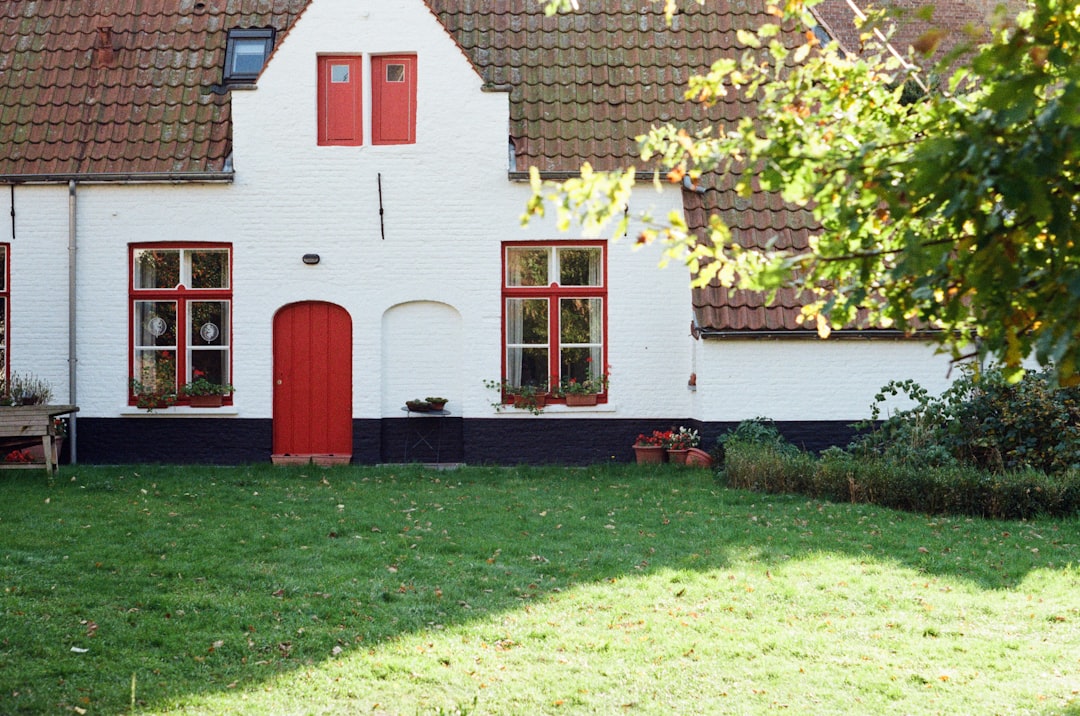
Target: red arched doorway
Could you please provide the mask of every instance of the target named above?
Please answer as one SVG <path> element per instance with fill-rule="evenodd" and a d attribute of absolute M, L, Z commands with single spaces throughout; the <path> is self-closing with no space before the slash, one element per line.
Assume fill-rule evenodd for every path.
<path fill-rule="evenodd" d="M 275 462 L 305 462 L 311 459 L 321 462 L 349 462 L 352 451 L 352 323 L 348 312 L 340 306 L 324 302 L 310 301 L 286 305 L 275 314 L 273 326 L 273 458 Z"/>

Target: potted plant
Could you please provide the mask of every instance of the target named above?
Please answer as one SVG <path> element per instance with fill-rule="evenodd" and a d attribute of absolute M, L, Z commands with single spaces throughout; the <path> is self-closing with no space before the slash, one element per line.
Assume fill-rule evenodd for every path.
<path fill-rule="evenodd" d="M 448 399 L 441 397 L 432 397 L 430 396 L 425 399 L 430 406 L 431 410 L 436 411 L 440 411 L 444 409 L 448 401 Z"/>
<path fill-rule="evenodd" d="M 605 373 L 598 376 L 591 376 L 579 382 L 576 378 L 563 378 L 559 385 L 559 393 L 565 400 L 566 406 L 592 406 L 597 404 L 598 394 L 605 391 L 608 383 L 608 377 Z"/>
<path fill-rule="evenodd" d="M 428 412 L 432 410 L 432 405 L 427 400 L 415 399 L 406 401 L 406 409 L 410 412 Z"/>
<path fill-rule="evenodd" d="M 639 434 L 633 446 L 637 464 L 658 464 L 664 462 L 666 458 L 667 442 L 671 435 L 671 431 L 654 431 L 650 434 Z"/>
<path fill-rule="evenodd" d="M 690 449 L 698 446 L 700 439 L 698 432 L 692 429 L 682 426 L 676 431 L 669 431 L 666 447 L 669 461 L 676 464 L 686 464 L 687 455 Z"/>
<path fill-rule="evenodd" d="M 181 393 L 188 399 L 190 407 L 220 407 L 223 403 L 224 396 L 234 392 L 234 387 L 227 383 L 222 384 L 213 382 L 207 379 L 202 371 L 194 370 L 195 378 L 181 387 Z"/>
<path fill-rule="evenodd" d="M 3 405 L 28 405 L 47 404 L 52 396 L 50 384 L 45 380 L 30 373 L 21 374 L 13 372 L 8 381 L 0 381 L 0 399 Z"/>
<path fill-rule="evenodd" d="M 155 409 L 167 408 L 176 403 L 177 395 L 175 390 L 156 381 L 146 383 L 132 378 L 130 383 L 137 407 L 151 412 Z"/>
<path fill-rule="evenodd" d="M 533 385 L 513 385 L 505 380 L 499 381 L 484 381 L 487 388 L 500 391 L 500 401 L 491 404 L 500 412 L 508 402 L 516 408 L 526 410 L 535 415 L 542 413 L 545 406 L 548 394 L 545 388 Z"/>

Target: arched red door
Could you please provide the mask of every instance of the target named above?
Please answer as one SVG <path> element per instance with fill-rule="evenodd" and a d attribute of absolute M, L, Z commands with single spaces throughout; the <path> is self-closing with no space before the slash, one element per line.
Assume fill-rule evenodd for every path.
<path fill-rule="evenodd" d="M 275 314 L 273 329 L 273 455 L 276 462 L 305 461 L 309 459 L 349 462 L 352 451 L 352 320 L 345 308 L 330 303 L 311 301 L 286 305 Z"/>

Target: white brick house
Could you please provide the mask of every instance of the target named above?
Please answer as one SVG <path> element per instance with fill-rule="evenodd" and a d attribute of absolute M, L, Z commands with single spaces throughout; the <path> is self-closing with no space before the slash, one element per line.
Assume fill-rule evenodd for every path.
<path fill-rule="evenodd" d="M 898 338 L 820 341 L 753 325 L 745 331 L 703 326 L 685 270 L 657 268 L 658 250 L 581 234 L 559 234 L 551 222 L 518 223 L 530 190 L 521 173 L 533 162 L 555 177 L 588 160 L 602 168 L 630 162 L 635 126 L 664 119 L 695 59 L 661 77 L 650 76 L 674 55 L 618 62 L 633 83 L 566 78 L 585 69 L 564 53 L 609 50 L 592 77 L 615 78 L 618 42 L 637 54 L 650 45 L 678 54 L 657 10 L 642 14 L 648 29 L 559 31 L 561 19 L 543 20 L 534 4 L 500 1 L 480 9 L 450 0 L 320 0 L 145 2 L 137 14 L 128 3 L 99 0 L 93 7 L 15 1 L 0 9 L 5 39 L 0 40 L 0 179 L 13 221 L 4 248 L 5 371 L 36 372 L 52 381 L 57 399 L 79 404 L 76 443 L 78 461 L 264 462 L 274 454 L 331 454 L 363 464 L 408 459 L 479 462 L 628 460 L 634 435 L 654 427 L 693 423 L 711 437 L 734 421 L 762 415 L 777 419 L 794 436 L 815 447 L 843 436 L 846 424 L 866 416 L 875 390 L 890 379 L 914 377 L 937 390 L 946 384 L 948 363 L 922 344 Z M 610 370 L 610 384 L 596 407 L 550 406 L 540 415 L 492 406 L 501 398 L 484 380 L 525 381 L 531 374 L 580 375 L 586 357 Z M 178 404 L 148 413 L 139 407 L 130 380 L 165 375 L 176 388 L 201 372 L 236 385 L 236 393 L 219 409 Z M 659 215 L 684 206 L 681 190 L 641 186 L 632 213 L 650 203 Z M 402 410 L 406 400 L 436 394 L 449 397 L 449 417 L 421 417 Z M 691 13 L 690 32 L 717 38 L 715 26 L 694 27 Z"/>

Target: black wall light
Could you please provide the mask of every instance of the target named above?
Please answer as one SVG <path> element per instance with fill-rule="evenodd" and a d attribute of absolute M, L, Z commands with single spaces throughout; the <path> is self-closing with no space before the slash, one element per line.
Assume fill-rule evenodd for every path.
<path fill-rule="evenodd" d="M 320 263 L 320 255 L 312 253 L 304 254 L 302 259 L 304 264 L 310 265 L 314 265 Z"/>

